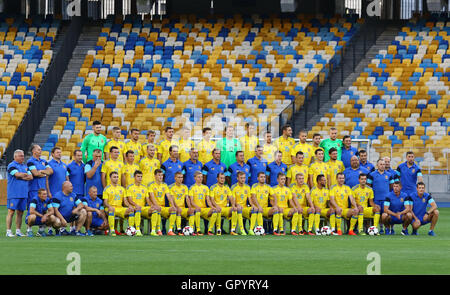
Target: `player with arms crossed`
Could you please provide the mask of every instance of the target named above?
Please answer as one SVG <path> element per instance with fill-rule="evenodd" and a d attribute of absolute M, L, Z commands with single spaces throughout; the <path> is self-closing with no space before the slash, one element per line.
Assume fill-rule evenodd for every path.
<path fill-rule="evenodd" d="M 374 196 L 373 191 L 367 184 L 367 174 L 361 173 L 359 176 L 359 184 L 352 188 L 354 194 L 355 200 L 357 206 L 359 211 L 358 218 L 358 230 L 360 235 L 364 235 L 363 228 L 363 224 L 364 218 L 373 218 L 373 224 L 377 229 L 379 224 L 380 218 L 380 211 L 379 206 L 374 203 Z M 380 235 L 377 231 L 375 235 Z"/>
<path fill-rule="evenodd" d="M 292 197 L 292 193 L 290 189 L 285 186 L 286 181 L 286 177 L 283 173 L 279 173 L 277 178 L 278 180 L 278 185 L 273 188 L 273 193 L 272 197 L 275 201 L 276 205 L 279 209 L 279 213 L 282 214 L 279 218 L 279 222 L 278 226 L 279 230 L 278 235 L 285 235 L 284 230 L 284 219 L 291 220 L 291 235 L 298 235 L 296 231 L 295 231 L 298 224 L 298 212 Z M 274 223 L 274 234 L 277 234 L 275 227 L 276 226 Z"/>
<path fill-rule="evenodd" d="M 236 204 L 231 190 L 225 183 L 225 177 L 224 173 L 220 172 L 217 176 L 217 183 L 211 186 L 209 197 L 209 201 L 210 207 L 215 208 L 217 213 L 216 224 L 216 234 L 221 236 L 221 215 L 228 219 L 232 218 L 231 219 L 231 235 L 237 235 L 236 231 L 237 219 L 238 219 L 237 214 L 238 214 Z"/>
<path fill-rule="evenodd" d="M 358 215 L 359 211 L 357 207 L 353 196 L 353 192 L 349 186 L 345 185 L 345 177 L 343 173 L 339 172 L 336 177 L 337 179 L 337 184 L 332 187 L 330 191 L 330 203 L 335 210 L 336 218 L 336 227 L 338 235 L 342 235 L 341 226 L 341 218 L 343 217 L 350 220 L 350 225 L 348 235 L 356 235 L 353 230 L 358 220 Z M 350 200 L 351 207 L 348 205 Z M 333 227 L 332 230 L 334 232 Z"/>
<path fill-rule="evenodd" d="M 304 181 L 306 177 L 301 173 L 296 173 L 295 178 L 296 182 L 292 183 L 290 187 L 293 195 L 293 199 L 297 209 L 298 213 L 298 225 L 299 235 L 312 234 L 308 232 L 305 232 L 303 228 L 303 217 L 308 218 L 308 224 L 312 225 L 314 223 L 315 213 L 314 205 L 313 205 L 310 194 L 310 189 Z"/>
<path fill-rule="evenodd" d="M 319 174 L 316 178 L 317 186 L 311 190 L 311 196 L 315 209 L 315 219 L 314 224 L 316 231 L 316 235 L 321 235 L 320 230 L 320 218 L 321 216 L 329 219 L 330 225 L 332 228 L 335 227 L 335 213 L 334 209 L 330 206 L 329 197 L 330 193 L 326 186 L 326 178 L 323 174 Z M 311 235 L 312 231 L 312 224 L 309 224 L 308 231 Z"/>
<path fill-rule="evenodd" d="M 430 228 L 428 235 L 435 236 L 434 229 L 437 222 L 439 216 L 439 212 L 436 203 L 432 197 L 429 193 L 425 193 L 425 184 L 422 182 L 418 182 L 416 188 L 417 186 L 417 191 L 410 196 L 412 200 L 412 210 L 413 220 L 412 224 L 413 230 L 412 235 L 418 235 L 417 231 L 419 227 L 428 223 L 431 223 Z M 432 207 L 427 210 L 428 204 Z"/>

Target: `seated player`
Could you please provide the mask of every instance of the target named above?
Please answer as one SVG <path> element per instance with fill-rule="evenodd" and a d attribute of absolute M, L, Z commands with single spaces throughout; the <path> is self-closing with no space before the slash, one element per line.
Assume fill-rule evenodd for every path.
<path fill-rule="evenodd" d="M 109 227 L 103 204 L 103 200 L 97 196 L 98 191 L 96 186 L 91 186 L 88 192 L 88 196 L 84 200 L 85 204 L 85 208 L 87 212 L 87 215 L 85 227 L 87 228 L 87 233 L 90 237 L 94 232 L 94 230 L 96 234 L 103 234 L 101 233 L 109 228 Z"/>
<path fill-rule="evenodd" d="M 169 220 L 169 230 L 166 234 L 172 236 L 177 235 L 172 231 L 176 221 L 176 210 L 171 194 L 170 196 L 169 188 L 167 184 L 163 182 L 164 176 L 163 170 L 159 169 L 155 169 L 155 181 L 149 185 L 149 191 L 151 196 L 152 194 L 151 200 L 155 200 L 157 205 L 161 207 L 160 216 L 157 220 L 156 227 L 156 234 L 162 236 L 161 225 L 161 217 Z M 152 229 L 152 235 L 154 235 L 153 227 Z"/>
<path fill-rule="evenodd" d="M 233 196 L 232 192 L 229 187 L 225 183 L 225 177 L 224 173 L 220 172 L 217 176 L 217 183 L 211 186 L 210 190 L 209 199 L 210 207 L 215 209 L 217 213 L 216 226 L 216 234 L 221 236 L 221 215 L 228 219 L 232 218 L 231 219 L 231 228 L 230 235 L 237 235 L 236 231 L 237 219 L 237 208 Z"/>
<path fill-rule="evenodd" d="M 57 227 L 61 226 L 57 222 L 52 206 L 52 200 L 47 197 L 47 191 L 41 188 L 37 192 L 38 196 L 31 199 L 29 207 L 28 213 L 25 220 L 28 226 L 27 229 L 27 237 L 33 237 L 32 225 L 36 225 L 39 226 L 39 229 L 35 236 L 39 236 L 46 237 L 45 229 L 45 225 L 50 226 Z"/>
<path fill-rule="evenodd" d="M 76 200 L 76 196 L 73 192 L 73 185 L 68 181 L 64 181 L 62 187 L 62 191 L 55 194 L 52 198 L 52 205 L 54 212 L 54 214 L 57 219 L 56 224 L 59 224 L 58 228 L 57 235 L 69 235 L 65 227 L 66 227 L 68 223 L 75 222 L 76 226 L 75 231 L 75 235 L 80 236 L 85 236 L 85 234 L 80 232 L 81 227 L 84 225 L 87 214 L 86 210 L 81 207 L 77 207 Z"/>
<path fill-rule="evenodd" d="M 146 197 L 150 194 L 146 186 L 142 185 L 143 174 L 140 170 L 136 170 L 133 174 L 134 178 L 134 183 L 129 185 L 126 190 L 126 201 L 125 203 L 135 211 L 135 218 L 136 236 L 142 236 L 142 233 L 140 229 L 141 217 L 148 219 L 150 219 L 151 211 L 151 207 L 146 205 Z"/>
<path fill-rule="evenodd" d="M 412 235 L 418 235 L 417 231 L 420 226 L 430 223 L 430 229 L 427 235 L 435 236 L 434 229 L 438 219 L 439 215 L 438 207 L 432 197 L 429 193 L 425 193 L 425 184 L 422 182 L 418 182 L 416 188 L 417 186 L 417 192 L 411 195 L 412 205 L 412 211 L 413 219 L 412 224 L 413 230 Z M 427 210 L 428 204 L 432 207 Z"/>
<path fill-rule="evenodd" d="M 171 196 L 172 196 L 174 201 L 174 205 L 176 209 L 176 226 L 178 235 L 183 235 L 181 228 L 181 219 L 183 218 L 187 220 L 190 227 L 194 228 L 194 209 L 190 207 L 186 209 L 187 198 L 188 200 L 188 194 L 189 190 L 187 186 L 183 184 L 183 174 L 180 172 L 175 172 L 175 183 L 169 186 Z"/>
<path fill-rule="evenodd" d="M 310 190 L 308 186 L 305 182 L 305 176 L 301 173 L 297 173 L 295 176 L 295 182 L 292 183 L 290 187 L 293 195 L 293 199 L 298 212 L 298 225 L 299 235 L 303 235 L 306 233 L 311 234 L 303 229 L 303 217 L 308 218 L 308 224 L 313 224 L 315 216 L 315 210 L 310 195 Z"/>
<path fill-rule="evenodd" d="M 356 204 L 359 211 L 358 216 L 358 230 L 360 235 L 364 235 L 363 224 L 364 218 L 369 218 L 373 219 L 374 226 L 378 228 L 380 217 L 380 213 L 379 206 L 374 203 L 374 197 L 373 190 L 367 184 L 367 175 L 363 173 L 360 173 L 358 179 L 360 183 L 352 188 Z M 379 235 L 378 231 L 376 235 Z"/>
<path fill-rule="evenodd" d="M 381 219 L 386 228 L 384 233 L 387 235 L 395 235 L 394 226 L 396 224 L 403 224 L 402 235 L 408 235 L 408 231 L 407 228 L 411 222 L 413 217 L 410 206 L 412 205 L 411 198 L 405 193 L 401 191 L 401 185 L 398 181 L 393 184 L 393 191 L 388 193 L 384 203 L 384 209 L 382 214 Z"/>
<path fill-rule="evenodd" d="M 245 228 L 243 218 L 250 220 L 250 227 L 249 234 L 254 235 L 253 229 L 255 226 L 258 212 L 259 212 L 258 208 L 255 204 L 251 202 L 251 191 L 250 187 L 246 183 L 246 176 L 244 172 L 241 171 L 237 173 L 237 183 L 231 188 L 236 205 L 238 214 L 237 216 L 240 229 L 242 235 L 245 235 Z M 264 173 L 263 171 L 259 173 Z"/>
<path fill-rule="evenodd" d="M 315 219 L 314 226 L 316 230 L 316 235 L 321 235 L 320 230 L 320 216 L 324 217 L 328 219 L 331 227 L 335 227 L 335 213 L 334 209 L 330 206 L 329 197 L 329 191 L 326 187 L 327 182 L 326 177 L 322 174 L 318 174 L 316 180 L 317 186 L 313 187 L 311 191 L 311 198 L 313 202 L 315 210 Z M 312 224 L 309 224 L 308 229 L 309 234 L 312 235 Z"/>
<path fill-rule="evenodd" d="M 258 182 L 252 186 L 251 191 L 251 198 L 250 198 L 252 206 L 258 207 L 257 222 L 256 222 L 257 226 L 263 226 L 263 218 L 272 218 L 273 224 L 278 226 L 279 222 L 279 214 L 278 207 L 269 207 L 269 201 L 271 195 L 273 195 L 273 190 L 266 182 L 266 176 L 264 172 L 259 172 L 257 177 Z"/>
<path fill-rule="evenodd" d="M 356 205 L 354 198 L 352 189 L 348 186 L 344 184 L 345 182 L 345 178 L 344 173 L 340 172 L 336 174 L 337 184 L 333 186 L 330 191 L 330 203 L 335 210 L 336 230 L 332 227 L 332 232 L 336 232 L 338 235 L 342 235 L 341 226 L 341 218 L 350 219 L 350 225 L 348 235 L 356 235 L 353 230 L 358 220 L 358 215 L 359 211 Z"/>
<path fill-rule="evenodd" d="M 286 181 L 286 177 L 283 173 L 279 173 L 277 177 L 278 182 L 277 186 L 273 187 L 273 193 L 272 197 L 275 201 L 275 206 L 279 208 L 279 212 L 283 214 L 279 219 L 279 223 L 278 226 L 279 232 L 277 232 L 275 223 L 274 226 L 274 235 L 285 235 L 284 230 L 284 219 L 291 220 L 291 235 L 298 235 L 295 230 L 298 224 L 298 212 L 292 197 L 292 193 L 290 189 L 285 186 Z"/>
<path fill-rule="evenodd" d="M 128 225 L 134 227 L 135 223 L 135 219 L 134 210 L 132 207 L 123 207 L 124 199 L 126 196 L 126 189 L 119 185 L 119 173 L 114 171 L 109 174 L 109 180 L 110 184 L 104 188 L 103 197 L 105 211 L 108 215 L 108 222 L 111 236 L 116 236 L 116 232 L 114 226 L 114 222 L 116 216 L 122 219 L 128 219 Z"/>
<path fill-rule="evenodd" d="M 198 171 L 194 173 L 195 184 L 192 185 L 189 190 L 189 199 L 188 203 L 194 210 L 194 218 L 196 231 L 195 231 L 197 235 L 202 235 L 200 225 L 200 218 L 202 218 L 209 221 L 208 231 L 208 235 L 213 235 L 213 230 L 217 217 L 217 213 L 215 208 L 211 207 L 207 207 L 207 200 L 209 196 L 210 192 L 209 188 L 205 185 L 203 185 L 203 176 L 202 172 Z"/>

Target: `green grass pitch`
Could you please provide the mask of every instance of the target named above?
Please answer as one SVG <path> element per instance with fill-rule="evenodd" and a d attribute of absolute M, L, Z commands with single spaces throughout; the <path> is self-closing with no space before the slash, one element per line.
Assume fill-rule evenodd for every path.
<path fill-rule="evenodd" d="M 184 237 L 175 236 L 151 237 L 112 237 L 106 236 L 84 237 L 62 237 L 6 238 L 5 233 L 5 222 L 6 206 L 0 206 L 0 245 L 1 250 L 0 273 L 10 275 L 27 274 L 64 275 L 69 262 L 66 258 L 69 252 L 79 252 L 81 259 L 81 274 L 173 274 L 184 275 L 207 274 L 253 274 L 257 275 L 286 274 L 365 274 L 370 261 L 366 259 L 369 252 L 378 252 L 381 258 L 381 274 L 450 274 L 450 208 L 440 208 L 440 219 L 435 230 L 437 237 L 431 237 L 427 235 L 429 224 L 419 230 L 419 236 L 400 236 L 401 226 L 396 224 L 396 236 L 330 236 L 326 237 L 316 236 L 282 236 L 246 237 L 224 235 L 220 236 Z M 27 227 L 23 225 L 22 230 L 24 233 Z"/>

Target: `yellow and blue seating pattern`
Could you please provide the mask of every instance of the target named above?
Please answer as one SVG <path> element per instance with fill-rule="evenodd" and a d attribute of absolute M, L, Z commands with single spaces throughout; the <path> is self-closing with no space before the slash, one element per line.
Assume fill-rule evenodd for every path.
<path fill-rule="evenodd" d="M 331 126 L 337 127 L 340 135 L 349 135 L 357 139 L 370 139 L 372 143 L 372 158 L 376 160 L 380 156 L 392 156 L 393 167 L 404 161 L 405 153 L 410 150 L 415 152 L 417 160 L 425 170 L 430 170 L 431 173 L 440 173 L 448 168 L 448 156 L 450 141 L 449 79 L 450 75 L 450 22 L 437 19 L 432 21 L 422 20 L 413 20 L 406 25 L 388 48 L 380 51 L 346 92 L 311 131 L 326 134 Z"/>
<path fill-rule="evenodd" d="M 52 49 L 52 45 L 55 40 L 58 30 L 60 24 L 58 20 L 36 18 L 32 19 L 13 18 L 8 16 L 0 15 L 0 132 L 0 156 L 8 145 L 22 120 L 39 87 L 49 65 L 53 54 Z"/>

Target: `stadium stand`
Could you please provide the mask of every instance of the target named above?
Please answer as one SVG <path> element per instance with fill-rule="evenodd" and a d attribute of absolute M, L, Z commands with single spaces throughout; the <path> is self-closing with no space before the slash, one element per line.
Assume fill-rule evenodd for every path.
<path fill-rule="evenodd" d="M 54 145 L 62 146 L 68 161 L 73 150 L 79 146 L 83 137 L 91 132 L 92 121 L 100 119 L 107 128 L 107 135 L 114 125 L 121 127 L 125 139 L 130 128 L 142 129 L 141 137 L 143 141 L 147 130 L 152 129 L 158 133 L 165 127 L 171 125 L 177 129 L 189 122 L 193 128 L 195 136 L 201 136 L 201 119 L 205 125 L 228 123 L 243 123 L 254 120 L 256 115 L 270 119 L 277 116 L 297 97 L 302 97 L 303 90 L 320 75 L 320 82 L 324 80 L 330 66 L 340 62 L 340 52 L 355 33 L 362 21 L 349 18 L 312 18 L 304 16 L 285 18 L 254 16 L 247 19 L 235 14 L 233 17 L 205 19 L 188 16 L 173 17 L 150 21 L 132 18 L 106 20 L 99 37 L 96 47 L 88 51 L 83 66 L 60 115 L 43 149 L 43 157 L 48 157 L 48 153 Z"/>
<path fill-rule="evenodd" d="M 449 105 L 449 70 L 450 60 L 449 41 L 450 23 L 442 20 L 430 21 L 422 19 L 413 20 L 406 25 L 388 48 L 380 51 L 354 82 L 329 111 L 312 129 L 310 133 L 326 134 L 331 126 L 337 127 L 340 135 L 349 135 L 357 139 L 369 139 L 373 142 L 371 152 L 373 160 L 381 156 L 392 156 L 392 166 L 396 167 L 404 158 L 406 151 L 414 150 L 419 166 L 433 174 L 438 174 L 447 169 L 449 163 L 446 155 L 449 151 L 450 138 L 449 121 L 450 116 Z"/>
<path fill-rule="evenodd" d="M 37 91 L 44 77 L 53 55 L 52 46 L 57 35 L 60 24 L 59 20 L 37 18 L 30 19 L 7 17 L 1 14 L 0 19 L 0 73 L 1 77 L 0 86 L 0 155 L 2 155 L 14 135 Z"/>

